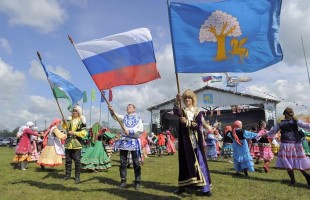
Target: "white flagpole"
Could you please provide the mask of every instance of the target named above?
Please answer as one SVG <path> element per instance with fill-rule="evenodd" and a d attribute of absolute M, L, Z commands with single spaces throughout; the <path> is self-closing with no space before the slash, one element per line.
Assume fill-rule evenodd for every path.
<path fill-rule="evenodd" d="M 307 62 L 305 51 L 303 42 L 303 38 L 301 35 L 301 39 L 303 50 L 304 56 L 306 65 L 308 76 L 309 84 L 310 86 L 310 80 L 309 71 L 308 67 Z"/>
<path fill-rule="evenodd" d="M 92 108 L 92 97 L 91 99 L 90 112 L 90 126 L 92 126 L 91 119 L 91 114 L 92 110 L 91 112 Z"/>
<path fill-rule="evenodd" d="M 99 124 L 101 124 L 101 115 L 102 105 L 101 107 L 102 102 L 100 100 L 100 111 L 99 120 Z"/>

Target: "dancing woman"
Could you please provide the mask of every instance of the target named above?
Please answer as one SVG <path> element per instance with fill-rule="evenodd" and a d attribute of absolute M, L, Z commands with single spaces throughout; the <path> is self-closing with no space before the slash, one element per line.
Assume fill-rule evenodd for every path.
<path fill-rule="evenodd" d="M 283 112 L 285 119 L 278 124 L 267 133 L 269 137 L 273 137 L 281 129 L 281 142 L 277 160 L 276 167 L 286 169 L 288 174 L 290 178 L 290 184 L 294 186 L 296 182 L 293 170 L 298 170 L 302 173 L 306 180 L 309 188 L 310 186 L 310 175 L 305 171 L 310 169 L 310 159 L 306 156 L 302 146 L 301 139 L 305 136 L 299 135 L 298 127 L 308 129 L 310 129 L 310 123 L 306 123 L 301 120 L 297 120 L 294 116 L 294 112 L 292 108 L 288 107 Z"/>

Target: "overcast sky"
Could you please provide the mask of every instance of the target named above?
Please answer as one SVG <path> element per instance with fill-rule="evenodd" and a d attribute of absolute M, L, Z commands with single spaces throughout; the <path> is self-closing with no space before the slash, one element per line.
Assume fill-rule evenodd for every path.
<path fill-rule="evenodd" d="M 142 27 L 149 28 L 152 34 L 158 69 L 162 78 L 148 83 L 136 86 L 125 86 L 113 88 L 114 99 L 111 103 L 117 113 L 125 113 L 127 103 L 134 103 L 145 122 L 150 122 L 150 112 L 145 109 L 175 97 L 177 91 L 171 43 L 167 5 L 167 0 L 34 0 L 0 0 L 0 22 L 1 26 L 0 39 L 0 129 L 7 128 L 11 130 L 25 124 L 28 120 L 36 122 L 39 129 L 45 128 L 45 124 L 49 125 L 54 118 L 61 117 L 42 68 L 35 52 L 40 51 L 47 69 L 62 76 L 88 94 L 88 102 L 83 105 L 84 114 L 89 122 L 93 123 L 99 120 L 100 112 L 100 95 L 97 89 L 96 100 L 90 103 L 90 89 L 97 88 L 67 37 L 69 34 L 76 43 L 104 37 Z M 282 113 L 284 106 L 292 106 L 297 113 L 309 114 L 310 105 L 308 95 L 310 89 L 306 65 L 301 42 L 301 34 L 303 37 L 306 57 L 310 62 L 310 0 L 283 0 L 281 14 L 280 41 L 284 56 L 283 61 L 270 67 L 253 73 L 243 74 L 230 74 L 240 76 L 247 76 L 252 78 L 252 82 L 240 84 L 238 91 L 259 96 L 268 94 L 285 100 L 278 105 L 278 112 Z M 205 85 L 200 77 L 207 74 L 179 74 L 181 90 L 186 88 L 197 89 Z M 102 103 L 101 120 L 108 121 L 106 104 Z M 69 113 L 66 109 L 66 101 L 61 101 L 61 106 L 67 118 Z M 210 85 L 229 90 L 224 82 Z"/>

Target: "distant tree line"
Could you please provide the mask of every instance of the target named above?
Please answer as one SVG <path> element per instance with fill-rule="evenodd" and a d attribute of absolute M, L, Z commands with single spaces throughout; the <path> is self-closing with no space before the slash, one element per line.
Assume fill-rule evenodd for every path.
<path fill-rule="evenodd" d="M 18 132 L 19 128 L 20 127 L 16 127 L 13 131 L 10 131 L 6 129 L 2 130 L 0 130 L 0 137 L 4 138 L 11 137 L 16 137 L 16 133 Z"/>

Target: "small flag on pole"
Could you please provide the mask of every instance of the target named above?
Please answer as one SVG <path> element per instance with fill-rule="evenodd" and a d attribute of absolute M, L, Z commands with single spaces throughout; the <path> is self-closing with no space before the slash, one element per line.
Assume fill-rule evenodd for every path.
<path fill-rule="evenodd" d="M 109 89 L 109 102 L 111 102 L 113 98 L 112 89 Z"/>
<path fill-rule="evenodd" d="M 109 97 L 108 101 L 111 102 L 113 98 L 112 89 L 109 89 Z M 105 102 L 105 100 L 103 96 L 101 94 L 101 102 Z M 105 96 L 106 92 L 104 91 L 102 91 L 104 94 Z"/>
<path fill-rule="evenodd" d="M 83 98 L 83 103 L 87 103 L 87 95 L 86 91 L 84 91 Z"/>
<path fill-rule="evenodd" d="M 211 80 L 212 80 L 212 76 L 203 76 L 202 78 L 203 82 L 207 82 Z"/>
<path fill-rule="evenodd" d="M 216 82 L 222 82 L 222 76 L 212 76 L 211 83 Z"/>
<path fill-rule="evenodd" d="M 105 100 L 103 96 L 102 95 L 101 93 L 101 102 L 105 102 Z M 105 91 L 102 91 L 104 95 L 105 95 Z"/>
<path fill-rule="evenodd" d="M 92 89 L 91 92 L 91 99 L 93 102 L 96 98 L 95 89 Z"/>

